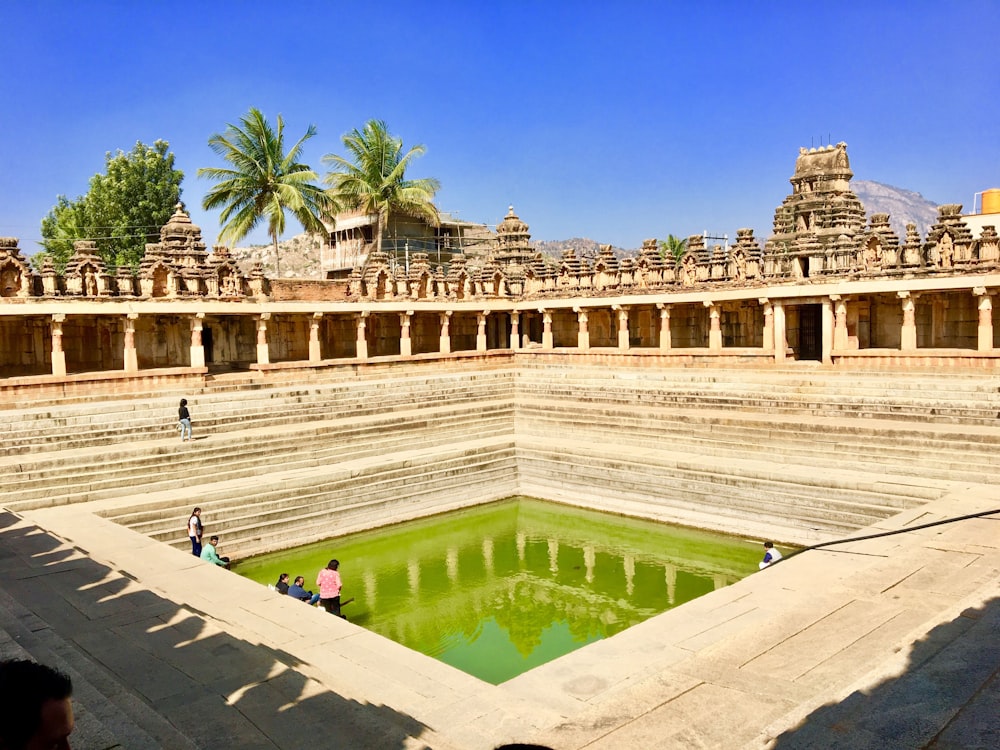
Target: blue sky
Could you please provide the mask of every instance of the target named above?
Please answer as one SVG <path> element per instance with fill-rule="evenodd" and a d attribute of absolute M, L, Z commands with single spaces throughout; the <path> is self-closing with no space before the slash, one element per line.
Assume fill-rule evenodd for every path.
<path fill-rule="evenodd" d="M 23 252 L 35 252 L 40 221 L 61 194 L 76 198 L 104 165 L 105 153 L 165 138 L 185 175 L 182 197 L 210 246 L 218 230 L 218 216 L 200 209 L 209 183 L 195 176 L 199 166 L 222 166 L 206 142 L 254 105 L 271 118 L 281 113 L 292 141 L 314 123 L 319 133 L 308 144 L 303 159 L 323 174 L 322 154 L 343 152 L 340 137 L 371 118 L 383 119 L 407 147 L 420 142 L 428 149 L 409 174 L 440 179 L 439 208 L 467 220 L 496 224 L 512 203 L 537 240 L 580 236 L 635 249 L 645 237 L 729 233 L 748 225 L 767 238 L 774 209 L 786 197 L 798 147 L 846 140 L 855 177 L 916 190 L 932 201 L 971 204 L 974 193 L 1000 184 L 1000 72 L 995 53 L 1000 4 L 992 0 L 940 2 L 628 2 L 286 2 L 5 2 L 0 6 L 4 44 L 0 96 L 0 235 L 20 237 Z M 286 237 L 301 231 L 291 218 Z M 262 228 L 250 240 L 266 242 Z"/>

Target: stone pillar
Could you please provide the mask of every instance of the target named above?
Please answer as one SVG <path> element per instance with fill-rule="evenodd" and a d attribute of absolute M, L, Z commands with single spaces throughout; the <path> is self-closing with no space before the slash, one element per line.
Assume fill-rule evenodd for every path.
<path fill-rule="evenodd" d="M 447 354 L 451 352 L 451 347 L 449 327 L 450 319 L 452 315 L 452 311 L 445 311 L 440 313 L 440 335 L 439 352 L 442 354 Z"/>
<path fill-rule="evenodd" d="M 56 376 L 66 376 L 66 364 L 65 353 L 63 349 L 62 342 L 63 331 L 62 326 L 66 318 L 65 314 L 53 314 L 51 322 L 51 360 L 52 374 Z"/>
<path fill-rule="evenodd" d="M 206 363 L 202 336 L 204 317 L 204 313 L 196 313 L 191 319 L 190 323 L 191 327 L 190 362 L 190 367 L 205 367 Z"/>
<path fill-rule="evenodd" d="M 552 329 L 552 316 L 551 311 L 541 308 L 539 308 L 539 312 L 543 315 L 542 349 L 552 350 L 554 347 L 554 341 Z"/>
<path fill-rule="evenodd" d="M 487 345 L 486 322 L 490 311 L 486 310 L 477 315 L 477 328 L 476 351 L 479 352 L 483 352 L 487 351 Z"/>
<path fill-rule="evenodd" d="M 617 312 L 618 326 L 618 348 L 622 351 L 628 351 L 629 347 L 629 312 L 628 307 L 616 305 L 612 309 Z"/>
<path fill-rule="evenodd" d="M 138 318 L 138 313 L 128 313 L 125 318 L 124 337 L 124 372 L 137 372 L 139 371 L 135 341 L 135 323 Z"/>
<path fill-rule="evenodd" d="M 582 352 L 590 349 L 590 341 L 588 325 L 588 314 L 586 310 L 575 306 L 573 311 L 577 313 L 578 321 L 578 347 Z"/>
<path fill-rule="evenodd" d="M 664 303 L 657 303 L 657 307 L 660 311 L 659 348 L 662 351 L 669 351 L 672 345 L 670 327 L 670 306 Z"/>
<path fill-rule="evenodd" d="M 847 305 L 846 301 L 839 295 L 829 295 L 833 304 L 834 314 L 833 350 L 838 351 L 844 350 L 848 348 Z"/>
<path fill-rule="evenodd" d="M 520 350 L 520 341 L 519 322 L 520 314 L 516 311 L 512 311 L 510 314 L 511 323 L 510 342 L 509 341 L 511 350 Z"/>
<path fill-rule="evenodd" d="M 834 304 L 832 299 L 825 299 L 822 304 L 821 337 L 821 356 L 823 364 L 832 364 L 832 354 L 835 331 L 834 330 Z"/>
<path fill-rule="evenodd" d="M 323 313 L 319 312 L 313 314 L 310 324 L 309 341 L 309 362 L 319 362 L 322 357 L 321 345 L 319 335 Z"/>
<path fill-rule="evenodd" d="M 357 314 L 356 321 L 356 327 L 357 331 L 356 338 L 356 358 L 361 359 L 368 359 L 368 350 L 366 334 L 366 320 L 369 314 L 368 310 Z"/>
<path fill-rule="evenodd" d="M 896 294 L 901 300 L 902 304 L 903 318 L 901 330 L 901 351 L 913 351 L 917 349 L 916 329 L 915 318 L 915 298 L 907 291 L 901 291 Z"/>
<path fill-rule="evenodd" d="M 776 302 L 772 304 L 773 320 L 773 335 L 774 359 L 777 364 L 785 361 L 787 345 L 784 308 L 782 302 Z"/>
<path fill-rule="evenodd" d="M 764 322 L 762 336 L 762 347 L 765 352 L 773 352 L 775 347 L 774 328 L 774 313 L 773 306 L 768 298 L 759 298 L 758 302 L 763 308 Z"/>
<path fill-rule="evenodd" d="M 710 321 L 709 342 L 709 350 L 713 352 L 721 352 L 722 348 L 721 313 L 719 307 L 714 302 L 706 300 L 702 303 L 708 308 Z"/>
<path fill-rule="evenodd" d="M 993 347 L 992 299 L 984 287 L 977 287 L 973 289 L 973 293 L 979 297 L 978 304 L 978 351 L 987 352 L 992 351 Z"/>
<path fill-rule="evenodd" d="M 412 343 L 410 333 L 410 325 L 414 310 L 399 313 L 401 330 L 400 345 L 400 354 L 403 356 L 411 356 L 412 352 Z"/>
<path fill-rule="evenodd" d="M 267 325 L 270 318 L 270 313 L 261 313 L 257 319 L 257 342 L 256 346 L 257 354 L 257 364 L 269 364 L 269 347 L 267 337 Z"/>

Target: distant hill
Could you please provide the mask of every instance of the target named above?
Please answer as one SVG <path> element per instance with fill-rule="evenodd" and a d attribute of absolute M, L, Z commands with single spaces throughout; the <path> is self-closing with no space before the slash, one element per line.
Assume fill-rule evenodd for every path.
<path fill-rule="evenodd" d="M 320 250 L 322 240 L 319 236 L 303 233 L 278 243 L 280 260 L 281 276 L 291 278 L 322 278 Z M 231 254 L 245 274 L 249 272 L 257 261 L 263 263 L 265 275 L 275 277 L 275 260 L 273 246 L 269 244 L 233 248 Z"/>
<path fill-rule="evenodd" d="M 598 256 L 600 249 L 600 245 L 597 241 L 585 238 L 571 238 L 573 239 L 550 241 L 533 241 L 530 245 L 544 254 L 557 259 L 561 258 L 565 250 L 570 249 L 575 250 L 577 257 L 592 259 Z M 630 250 L 612 246 L 612 250 L 618 258 L 638 254 L 638 249 Z"/>
<path fill-rule="evenodd" d="M 865 207 L 868 217 L 875 213 L 888 213 L 890 217 L 890 225 L 902 241 L 905 236 L 905 224 L 914 222 L 921 237 L 925 238 L 929 227 L 937 221 L 937 204 L 926 199 L 919 193 L 873 181 L 853 180 L 850 185 Z"/>

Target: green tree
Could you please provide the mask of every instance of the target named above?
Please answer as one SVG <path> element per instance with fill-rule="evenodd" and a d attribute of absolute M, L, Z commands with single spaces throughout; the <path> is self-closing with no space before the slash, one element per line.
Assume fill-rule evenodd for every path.
<path fill-rule="evenodd" d="M 73 251 L 73 240 L 92 239 L 96 241 L 99 254 L 110 267 L 137 266 L 143 256 L 146 242 L 156 241 L 160 228 L 170 217 L 180 197 L 183 172 L 174 169 L 174 155 L 170 151 L 168 142 L 158 139 L 151 147 L 138 141 L 130 152 L 106 153 L 106 171 L 95 175 L 90 179 L 88 192 L 72 201 L 59 195 L 56 205 L 42 221 L 43 252 L 35 256 L 38 265 L 50 256 L 59 271 L 64 268 Z"/>
<path fill-rule="evenodd" d="M 284 233 L 286 212 L 291 212 L 307 231 L 325 232 L 320 217 L 330 206 L 329 195 L 315 183 L 319 176 L 307 165 L 299 162 L 304 143 L 316 134 L 315 126 L 310 125 L 305 134 L 285 153 L 284 120 L 278 114 L 274 128 L 259 110 L 251 108 L 238 125 L 228 124 L 225 133 L 213 135 L 208 141 L 212 150 L 230 164 L 231 168 L 200 168 L 196 174 L 218 182 L 203 198 L 204 209 L 222 209 L 219 220 L 222 227 L 220 238 L 225 242 L 236 243 L 252 231 L 265 218 L 275 254 L 276 274 L 280 276 L 278 237 Z"/>
<path fill-rule="evenodd" d="M 672 258 L 675 263 L 678 263 L 687 251 L 687 239 L 681 239 L 669 234 L 666 240 L 660 242 L 661 256 L 665 259 Z"/>
<path fill-rule="evenodd" d="M 402 140 L 389 134 L 385 121 L 369 120 L 361 131 L 355 129 L 341 138 L 350 158 L 334 154 L 323 156 L 323 162 L 333 167 L 324 179 L 330 186 L 333 202 L 340 208 L 360 210 L 377 216 L 376 249 L 380 251 L 383 233 L 391 217 L 398 213 L 424 219 L 433 226 L 438 226 L 439 218 L 433 199 L 441 184 L 434 178 L 406 179 L 405 174 L 412 161 L 427 151 L 423 145 L 414 146 L 404 153 Z"/>

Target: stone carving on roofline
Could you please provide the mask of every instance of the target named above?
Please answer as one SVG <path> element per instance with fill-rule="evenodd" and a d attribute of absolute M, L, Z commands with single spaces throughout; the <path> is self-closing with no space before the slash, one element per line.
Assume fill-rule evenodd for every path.
<path fill-rule="evenodd" d="M 153 298 L 172 298 L 198 296 L 241 298 L 249 294 L 259 297 L 266 294 L 266 285 L 261 283 L 262 273 L 255 286 L 244 276 L 225 248 L 217 246 L 210 260 L 199 227 L 192 223 L 182 203 L 178 203 L 174 213 L 161 229 L 159 243 L 147 243 L 145 253 L 139 267 L 138 282 L 141 296 Z"/>
<path fill-rule="evenodd" d="M 103 259 L 98 255 L 96 242 L 89 240 L 78 240 L 73 243 L 74 252 L 67 263 L 63 276 L 66 294 L 71 296 L 98 297 L 110 296 L 115 290 L 113 286 L 113 278 L 107 270 Z"/>
<path fill-rule="evenodd" d="M 7 237 L 0 237 L 0 298 L 26 298 L 34 294 L 34 275 L 30 265 L 20 252 L 17 238 Z"/>
<path fill-rule="evenodd" d="M 681 258 L 662 257 L 656 239 L 646 239 L 636 257 L 617 258 L 609 245 L 602 245 L 595 259 L 580 257 L 569 249 L 558 259 L 546 258 L 531 247 L 529 226 L 510 208 L 498 227 L 495 248 L 484 257 L 455 254 L 448 266 L 431 268 L 427 252 L 412 252 L 405 267 L 385 252 L 370 252 L 365 267 L 352 269 L 348 282 L 348 299 L 359 301 L 521 299 L 634 295 L 771 284 L 958 274 L 996 270 L 1000 263 L 1000 242 L 994 226 L 985 226 L 976 240 L 956 204 L 940 205 L 938 218 L 924 241 L 911 223 L 902 240 L 891 230 L 888 214 L 872 214 L 866 225 L 864 207 L 849 186 L 853 176 L 845 143 L 799 151 L 791 181 L 792 191 L 774 211 L 773 233 L 762 246 L 750 228 L 738 229 L 735 244 L 706 246 L 703 235 L 690 236 Z M 128 297 L 147 299 L 267 299 L 271 287 L 260 262 L 245 276 L 225 247 L 215 247 L 211 256 L 181 203 L 161 230 L 159 242 L 148 244 L 137 275 L 122 267 L 110 275 L 91 241 L 79 241 L 63 275 L 47 262 L 37 275 L 21 255 L 16 238 L 0 238 L 0 298 L 50 297 L 65 294 L 68 299 Z"/>

